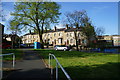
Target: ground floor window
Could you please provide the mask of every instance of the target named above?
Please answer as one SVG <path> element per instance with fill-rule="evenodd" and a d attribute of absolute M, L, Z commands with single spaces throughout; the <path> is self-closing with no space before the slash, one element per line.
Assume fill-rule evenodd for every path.
<path fill-rule="evenodd" d="M 73 39 L 72 40 L 71 38 L 70 43 L 73 43 Z"/>
<path fill-rule="evenodd" d="M 58 43 L 62 44 L 62 38 L 59 38 L 58 41 Z"/>

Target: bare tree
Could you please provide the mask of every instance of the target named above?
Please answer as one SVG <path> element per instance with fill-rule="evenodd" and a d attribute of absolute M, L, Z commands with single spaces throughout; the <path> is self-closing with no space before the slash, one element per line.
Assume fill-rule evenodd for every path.
<path fill-rule="evenodd" d="M 90 45 L 90 41 L 93 39 L 96 39 L 94 38 L 96 34 L 95 33 L 94 26 L 92 24 L 90 19 L 87 15 L 86 11 L 84 10 L 80 11 L 74 11 L 73 13 L 69 12 L 68 11 L 65 15 L 66 17 L 66 19 L 65 23 L 69 25 L 69 26 L 76 27 L 74 28 L 79 29 L 81 26 L 83 30 L 82 31 L 87 38 L 88 44 L 89 45 Z M 76 49 L 79 50 L 78 47 L 78 43 L 77 40 L 78 42 L 77 31 L 74 31 L 76 43 Z"/>
<path fill-rule="evenodd" d="M 96 30 L 96 35 L 98 36 L 102 36 L 105 32 L 105 28 L 101 27 L 97 27 Z"/>
<path fill-rule="evenodd" d="M 65 14 L 66 18 L 65 23 L 66 25 L 66 23 L 70 25 L 68 26 L 75 27 L 76 27 L 77 24 L 78 27 L 84 24 L 81 23 L 83 23 L 83 19 L 86 15 L 87 17 L 87 14 L 85 10 L 81 10 L 83 11 L 75 11 L 71 13 L 72 12 L 66 12 Z"/>

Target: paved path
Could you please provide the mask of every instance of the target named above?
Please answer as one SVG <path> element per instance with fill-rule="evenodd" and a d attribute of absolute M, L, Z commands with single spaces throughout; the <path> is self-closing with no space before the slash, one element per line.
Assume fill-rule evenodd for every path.
<path fill-rule="evenodd" d="M 35 51 L 28 50 L 24 50 L 24 54 L 25 52 L 24 56 L 23 61 L 16 62 L 15 68 L 17 68 L 21 69 L 14 72 L 7 77 L 8 78 L 4 80 L 51 80 L 50 77 L 50 70 L 47 68 L 46 67 L 42 60 L 37 54 L 36 52 L 35 54 Z"/>

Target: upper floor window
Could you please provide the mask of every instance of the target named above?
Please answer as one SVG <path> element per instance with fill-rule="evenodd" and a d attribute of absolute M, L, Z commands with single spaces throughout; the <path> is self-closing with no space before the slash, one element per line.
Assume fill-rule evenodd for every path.
<path fill-rule="evenodd" d="M 29 35 L 29 38 L 31 38 L 31 35 Z"/>
<path fill-rule="evenodd" d="M 70 37 L 72 37 L 72 33 L 70 33 Z"/>
<path fill-rule="evenodd" d="M 78 37 L 80 37 L 80 33 L 78 33 Z"/>
<path fill-rule="evenodd" d="M 68 32 L 67 34 L 67 38 L 69 36 Z"/>
<path fill-rule="evenodd" d="M 35 38 L 35 36 L 32 37 Z"/>
<path fill-rule="evenodd" d="M 47 35 L 50 36 L 50 34 Z"/>
<path fill-rule="evenodd" d="M 56 33 L 54 33 L 54 36 L 56 36 Z"/>
<path fill-rule="evenodd" d="M 62 33 L 59 33 L 59 37 L 61 34 Z"/>
<path fill-rule="evenodd" d="M 43 36 L 46 37 L 46 34 Z"/>

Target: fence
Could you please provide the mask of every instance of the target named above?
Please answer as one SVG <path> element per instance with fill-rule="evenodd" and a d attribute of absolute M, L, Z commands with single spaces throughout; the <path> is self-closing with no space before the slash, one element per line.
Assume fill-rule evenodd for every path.
<path fill-rule="evenodd" d="M 61 69 L 67 78 L 68 80 L 72 80 L 68 74 L 62 66 L 57 59 L 53 54 L 49 54 L 49 67 L 50 67 L 52 63 L 51 59 L 53 59 L 54 58 L 56 62 L 56 80 L 58 80 L 58 67 L 59 65 Z M 51 75 L 53 75 L 53 69 L 51 67 Z"/>

